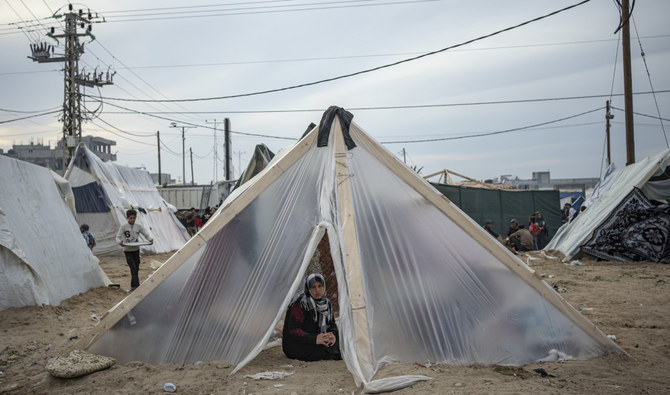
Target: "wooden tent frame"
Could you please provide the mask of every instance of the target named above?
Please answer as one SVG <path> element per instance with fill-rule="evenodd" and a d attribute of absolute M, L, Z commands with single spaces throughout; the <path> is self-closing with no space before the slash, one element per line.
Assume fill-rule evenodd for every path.
<path fill-rule="evenodd" d="M 430 202 L 496 258 L 586 333 L 606 351 L 625 353 L 620 347 L 570 305 L 535 273 L 510 252 L 486 234 L 484 230 L 461 212 L 442 194 L 408 168 L 394 156 L 352 122 L 350 126 L 350 135 L 355 142 L 369 152 L 409 186 Z M 83 336 L 74 346 L 78 348 L 88 348 L 178 268 L 248 205 L 310 149 L 315 145 L 319 127 L 315 128 L 274 164 L 266 168 L 254 183 L 247 187 L 243 193 L 220 209 L 201 230 L 132 293 L 103 315 L 97 326 Z M 336 116 L 330 131 L 335 134 L 337 192 L 344 245 L 350 246 L 344 253 L 353 319 L 358 362 L 367 374 L 373 368 L 366 307 L 361 275 L 360 258 L 355 227 L 355 221 L 347 161 L 349 155 L 345 149 L 340 123 Z"/>

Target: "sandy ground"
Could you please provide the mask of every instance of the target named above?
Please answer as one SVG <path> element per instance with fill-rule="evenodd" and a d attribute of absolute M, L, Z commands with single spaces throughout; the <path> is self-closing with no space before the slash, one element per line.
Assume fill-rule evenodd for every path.
<path fill-rule="evenodd" d="M 428 375 L 434 379 L 396 392 L 400 394 L 514 394 L 518 393 L 551 394 L 670 394 L 670 287 L 670 265 L 647 263 L 596 262 L 583 260 L 584 266 L 572 266 L 531 253 L 521 257 L 550 284 L 566 290 L 562 295 L 574 307 L 581 308 L 604 333 L 616 336 L 616 341 L 629 355 L 609 355 L 586 361 L 571 361 L 533 364 L 520 367 L 435 365 L 426 367 L 415 364 L 391 365 L 380 370 L 376 378 L 404 374 Z M 179 394 L 271 394 L 360 393 L 343 361 L 300 362 L 286 358 L 279 347 L 269 348 L 233 376 L 230 364 L 218 361 L 183 366 L 171 365 L 154 365 L 138 362 L 127 363 L 75 379 L 53 378 L 44 368 L 50 358 L 67 355 L 72 344 L 95 324 L 92 315 L 102 316 L 109 308 L 128 295 L 130 277 L 123 257 L 102 257 L 101 265 L 113 282 L 120 283 L 121 288 L 98 288 L 66 300 L 59 306 L 30 307 L 1 311 L 0 319 L 0 393 L 75 394 L 109 393 L 116 394 L 162 394 L 164 382 L 174 383 Z M 154 270 L 150 267 L 169 258 L 169 253 L 144 257 L 140 273 L 142 281 Z M 255 380 L 245 376 L 267 371 L 294 372 L 289 376 L 280 380 Z M 552 378 L 533 371 L 543 368 Z"/>

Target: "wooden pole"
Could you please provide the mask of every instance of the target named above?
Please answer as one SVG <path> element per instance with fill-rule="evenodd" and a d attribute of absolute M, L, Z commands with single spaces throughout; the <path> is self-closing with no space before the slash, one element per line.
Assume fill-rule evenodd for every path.
<path fill-rule="evenodd" d="M 629 10 L 629 0 L 622 0 L 621 5 L 622 11 L 621 15 L 623 24 L 622 31 L 623 57 L 624 83 L 625 107 L 626 145 L 626 166 L 635 163 L 634 123 L 633 112 L 632 84 L 631 69 L 630 37 Z"/>

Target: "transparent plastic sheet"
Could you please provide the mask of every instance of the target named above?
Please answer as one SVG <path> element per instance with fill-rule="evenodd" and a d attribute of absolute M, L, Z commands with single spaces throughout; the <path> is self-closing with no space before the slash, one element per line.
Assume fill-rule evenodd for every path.
<path fill-rule="evenodd" d="M 93 288 L 106 285 L 108 280 L 99 267 L 97 258 L 92 255 L 83 238 L 69 206 L 63 199 L 57 183 L 65 190 L 62 179 L 56 181 L 48 169 L 0 155 L 0 185 L 0 266 L 0 311 L 7 308 L 42 304 L 57 305 L 65 299 Z"/>
<path fill-rule="evenodd" d="M 577 358 L 589 358 L 603 353 L 597 343 L 434 206 L 396 176 L 360 145 L 350 153 L 349 164 L 365 288 L 366 304 L 375 370 L 387 362 L 473 363 L 519 365 L 534 362 L 547 356 L 553 348 Z"/>
<path fill-rule="evenodd" d="M 125 211 L 131 207 L 141 207 L 145 212 L 138 212 L 137 223 L 143 225 L 154 238 L 154 244 L 142 248 L 142 252 L 161 253 L 179 250 L 189 238 L 186 231 L 165 204 L 148 173 L 144 170 L 131 168 L 103 161 L 84 146 L 80 144 L 68 170 L 67 177 L 73 187 L 78 187 L 97 182 L 104 191 L 112 206 L 110 212 L 90 213 L 78 213 L 77 218 L 79 222 L 88 224 L 97 242 L 94 253 L 99 255 L 122 254 L 122 249 L 115 240 L 116 233 L 121 224 L 126 222 Z M 88 204 L 77 203 L 82 207 Z"/>
<path fill-rule="evenodd" d="M 582 212 L 571 222 L 563 225 L 545 249 L 556 249 L 565 255 L 564 262 L 568 262 L 578 253 L 580 248 L 590 237 L 595 228 L 601 224 L 612 211 L 635 186 L 642 189 L 649 178 L 659 168 L 665 169 L 670 163 L 670 148 L 657 155 L 647 157 L 622 169 L 615 178 L 608 182 L 608 188 L 601 192 L 597 200 L 593 200 L 586 210 Z"/>
<path fill-rule="evenodd" d="M 196 254 L 192 256 L 97 341 L 90 348 L 92 352 L 116 357 L 121 363 L 136 359 L 154 363 L 192 363 L 202 360 L 224 360 L 236 365 L 255 351 L 276 322 L 279 311 L 286 309 L 287 299 L 296 283 L 311 238 L 320 221 L 318 193 L 328 156 L 325 152 L 314 147 L 222 228 Z"/>

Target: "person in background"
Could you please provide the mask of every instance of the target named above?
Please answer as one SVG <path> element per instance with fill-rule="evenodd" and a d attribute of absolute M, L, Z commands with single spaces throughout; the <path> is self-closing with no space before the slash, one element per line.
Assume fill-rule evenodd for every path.
<path fill-rule="evenodd" d="M 134 290 L 140 285 L 139 277 L 140 255 L 140 247 L 135 245 L 127 245 L 125 244 L 139 242 L 139 236 L 142 235 L 148 240 L 150 244 L 153 244 L 153 239 L 142 225 L 136 223 L 137 211 L 133 209 L 129 209 L 126 213 L 127 223 L 122 225 L 116 235 L 116 240 L 124 248 L 124 252 L 131 274 L 131 289 Z"/>
<path fill-rule="evenodd" d="M 88 247 L 92 250 L 95 246 L 97 244 L 96 241 L 95 237 L 93 235 L 89 230 L 89 226 L 86 224 L 82 224 L 80 227 L 80 233 L 81 231 L 83 237 L 86 242 Z"/>
<path fill-rule="evenodd" d="M 500 236 L 492 229 L 493 223 L 493 221 L 489 219 L 490 220 L 486 220 L 485 227 L 486 231 L 492 236 L 497 239 L 500 239 Z"/>
<path fill-rule="evenodd" d="M 548 226 L 541 213 L 539 211 L 535 213 L 536 220 L 536 224 L 540 227 L 540 233 L 538 236 L 538 249 L 540 250 L 544 248 L 548 240 Z"/>
<path fill-rule="evenodd" d="M 533 241 L 533 251 L 538 250 L 538 237 L 541 231 L 540 227 L 536 224 L 536 220 L 535 216 L 530 216 L 529 221 L 530 222 L 529 227 L 529 231 L 532 237 Z"/>
<path fill-rule="evenodd" d="M 512 219 L 510 222 L 510 226 L 508 229 L 507 233 L 507 237 L 514 233 L 518 230 L 518 224 L 516 219 Z"/>
<path fill-rule="evenodd" d="M 513 247 L 516 251 L 520 252 L 531 251 L 533 247 L 533 239 L 531 233 L 527 230 L 523 224 L 518 224 L 518 230 L 509 236 L 508 243 L 508 247 Z"/>
<path fill-rule="evenodd" d="M 194 207 L 191 207 L 189 211 L 186 216 L 186 227 L 189 234 L 191 236 L 195 235 L 197 232 L 197 226 L 195 221 L 197 217 L 196 211 Z"/>
<path fill-rule="evenodd" d="M 307 361 L 330 360 L 341 360 L 339 345 L 339 333 L 333 316 L 332 305 L 326 296 L 325 283 L 324 277 L 320 274 L 311 274 L 305 278 L 303 290 L 295 296 L 289 306 L 285 316 L 282 339 L 282 349 L 287 357 Z"/>

